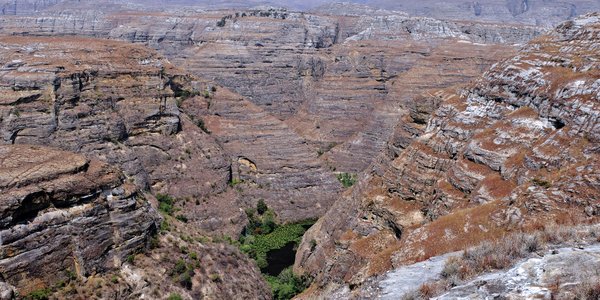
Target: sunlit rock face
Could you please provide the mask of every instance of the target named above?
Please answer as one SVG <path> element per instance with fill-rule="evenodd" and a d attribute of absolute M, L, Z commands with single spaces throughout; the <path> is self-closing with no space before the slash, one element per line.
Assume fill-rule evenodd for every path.
<path fill-rule="evenodd" d="M 357 187 L 334 204 L 333 208 L 305 235 L 303 248 L 297 254 L 296 270 L 317 276 L 317 285 L 326 291 L 339 284 L 359 284 L 370 276 L 394 267 L 443 253 L 461 249 L 482 240 L 493 239 L 507 231 L 536 227 L 538 223 L 588 222 L 598 215 L 598 128 L 599 67 L 597 62 L 600 25 L 598 14 L 592 14 L 561 25 L 553 32 L 535 39 L 521 50 L 518 55 L 495 65 L 473 84 L 463 89 L 448 90 L 427 96 L 422 103 L 430 103 L 438 109 L 419 109 L 412 113 L 420 123 L 426 118 L 427 125 L 422 134 L 397 156 L 383 157 L 360 179 Z"/>

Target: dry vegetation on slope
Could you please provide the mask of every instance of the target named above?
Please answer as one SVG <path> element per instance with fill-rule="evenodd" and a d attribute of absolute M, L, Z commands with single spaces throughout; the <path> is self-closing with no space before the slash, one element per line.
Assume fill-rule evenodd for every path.
<path fill-rule="evenodd" d="M 463 249 L 483 241 L 496 239 L 511 231 L 526 231 L 542 224 L 563 224 L 592 222 L 598 217 L 598 144 L 600 131 L 597 111 L 599 87 L 598 44 L 600 29 L 598 15 L 590 15 L 558 27 L 554 32 L 533 41 L 516 56 L 494 66 L 472 87 L 447 98 L 433 114 L 424 133 L 396 158 L 373 167 L 373 172 L 363 175 L 353 192 L 342 199 L 305 235 L 304 246 L 297 256 L 296 271 L 316 275 L 316 286 L 322 288 L 348 284 L 359 285 L 368 277 L 394 267 L 444 253 Z M 360 245 L 377 238 L 378 247 L 367 252 Z M 308 247 L 309 240 L 317 240 L 318 247 Z"/>

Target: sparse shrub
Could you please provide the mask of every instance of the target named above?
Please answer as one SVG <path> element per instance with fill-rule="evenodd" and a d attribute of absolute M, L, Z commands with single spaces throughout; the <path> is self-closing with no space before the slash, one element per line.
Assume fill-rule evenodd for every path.
<path fill-rule="evenodd" d="M 162 221 L 160 225 L 160 231 L 163 232 L 170 231 L 170 225 L 166 219 Z"/>
<path fill-rule="evenodd" d="M 180 246 L 180 249 L 181 253 L 186 254 L 188 253 L 189 249 L 185 246 L 181 245 L 183 246 Z"/>
<path fill-rule="evenodd" d="M 174 95 L 177 99 L 178 98 L 177 106 L 180 107 L 183 102 L 188 99 L 198 95 L 201 94 L 197 91 L 192 91 L 184 89 L 179 89 L 181 90 L 176 90 Z"/>
<path fill-rule="evenodd" d="M 195 260 L 199 259 L 198 258 L 198 256 L 196 252 L 192 252 L 189 254 L 190 258 L 190 259 Z"/>
<path fill-rule="evenodd" d="M 344 187 L 348 188 L 352 186 L 356 183 L 357 179 L 357 178 L 356 174 L 345 173 L 341 173 L 337 175 L 337 179 L 341 182 Z"/>
<path fill-rule="evenodd" d="M 66 286 L 66 282 L 63 280 L 58 281 L 55 285 L 55 287 L 61 289 L 59 288 L 64 288 Z"/>
<path fill-rule="evenodd" d="M 209 277 L 211 281 L 216 282 L 220 282 L 221 280 L 221 278 L 219 274 L 211 274 Z"/>
<path fill-rule="evenodd" d="M 541 244 L 540 239 L 537 234 L 533 234 L 531 235 L 525 235 L 524 238 L 525 249 L 530 253 L 536 252 L 537 251 L 541 248 Z"/>
<path fill-rule="evenodd" d="M 462 266 L 462 262 L 463 262 L 460 257 L 454 256 L 450 256 L 446 261 L 443 269 L 440 275 L 444 278 L 450 278 L 450 277 L 458 275 Z"/>
<path fill-rule="evenodd" d="M 261 230 L 263 233 L 267 234 L 273 231 L 277 226 L 275 220 L 275 214 L 272 210 L 268 209 L 263 215 L 262 221 Z"/>
<path fill-rule="evenodd" d="M 254 219 L 255 214 L 256 210 L 253 208 L 246 208 L 245 211 L 247 218 L 250 220 Z"/>
<path fill-rule="evenodd" d="M 67 269 L 66 271 L 66 275 L 69 281 L 73 281 L 77 280 L 77 273 L 71 270 L 72 269 Z"/>
<path fill-rule="evenodd" d="M 262 215 L 268 210 L 268 206 L 267 205 L 264 201 L 264 199 L 259 199 L 258 204 L 257 202 L 256 210 L 258 213 L 258 214 Z"/>
<path fill-rule="evenodd" d="M 216 86 L 212 86 L 211 89 L 211 90 L 213 93 L 217 92 L 217 87 Z"/>
<path fill-rule="evenodd" d="M 533 180 L 532 178 L 532 183 L 536 185 L 541 187 L 546 188 L 546 189 L 551 187 L 551 183 L 547 181 L 541 179 L 535 178 Z"/>
<path fill-rule="evenodd" d="M 187 269 L 187 267 L 185 262 L 183 259 L 180 259 L 176 262 L 175 266 L 173 270 L 173 274 L 180 274 L 184 273 Z"/>
<path fill-rule="evenodd" d="M 239 184 L 243 183 L 243 180 L 235 178 L 232 178 L 231 182 L 229 183 L 231 187 L 233 187 Z"/>
<path fill-rule="evenodd" d="M 179 282 L 181 286 L 187 289 L 192 289 L 193 285 L 192 278 L 194 274 L 193 270 L 191 269 L 179 276 Z"/>
<path fill-rule="evenodd" d="M 43 289 L 35 290 L 28 295 L 27 294 L 26 299 L 31 300 L 45 300 L 49 299 L 49 298 L 52 293 L 52 292 L 49 288 L 45 288 Z"/>
<path fill-rule="evenodd" d="M 156 197 L 159 202 L 159 210 L 169 215 L 173 214 L 173 205 L 175 201 L 176 200 L 168 195 L 164 194 L 157 193 Z"/>
<path fill-rule="evenodd" d="M 436 295 L 437 290 L 433 283 L 424 283 L 419 287 L 419 291 L 422 296 L 423 297 L 429 299 L 427 298 L 431 298 Z"/>
<path fill-rule="evenodd" d="M 183 299 L 179 294 L 175 293 L 171 293 L 167 299 L 168 300 L 183 300 Z"/>
<path fill-rule="evenodd" d="M 160 242 L 157 236 L 153 236 L 149 241 L 149 248 L 151 249 L 155 249 L 160 247 Z"/>
<path fill-rule="evenodd" d="M 194 275 L 193 265 L 188 265 L 183 259 L 179 259 L 176 263 L 171 273 L 180 285 L 188 289 L 192 289 L 192 278 Z"/>
<path fill-rule="evenodd" d="M 176 219 L 177 219 L 182 222 L 185 223 L 189 222 L 188 221 L 188 218 L 184 215 L 180 215 L 182 214 L 178 215 L 177 214 Z"/>
<path fill-rule="evenodd" d="M 135 255 L 131 254 L 132 255 L 128 255 L 126 259 L 128 263 L 133 264 L 134 264 L 135 260 Z"/>
<path fill-rule="evenodd" d="M 336 146 L 337 146 L 337 144 L 333 142 L 329 144 L 326 147 L 318 149 L 317 152 L 318 156 L 322 156 L 324 153 L 328 152 Z M 320 126 L 317 126 L 317 129 L 320 129 Z"/>
<path fill-rule="evenodd" d="M 196 123 L 197 126 L 203 131 L 208 134 L 212 133 L 207 129 L 207 128 L 203 119 L 198 119 Z"/>

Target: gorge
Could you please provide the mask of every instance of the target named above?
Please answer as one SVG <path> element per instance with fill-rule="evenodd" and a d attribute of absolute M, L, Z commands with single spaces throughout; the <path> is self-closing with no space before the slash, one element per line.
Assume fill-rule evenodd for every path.
<path fill-rule="evenodd" d="M 600 262 L 598 254 L 600 202 L 599 146 L 600 136 L 600 27 L 599 2 L 590 1 L 364 1 L 360 3 L 219 1 L 119 1 L 25 0 L 0 3 L 0 299 L 369 299 L 380 297 L 392 299 L 525 298 L 592 299 L 600 277 L 592 271 Z M 506 284 L 523 270 L 540 270 L 542 264 L 553 278 L 531 276 L 518 285 Z M 570 262 L 587 277 L 562 270 L 552 255 Z M 435 270 L 412 281 L 414 270 L 426 267 Z M 540 291 L 517 294 L 534 283 Z M 500 243 L 514 240 L 515 249 Z"/>

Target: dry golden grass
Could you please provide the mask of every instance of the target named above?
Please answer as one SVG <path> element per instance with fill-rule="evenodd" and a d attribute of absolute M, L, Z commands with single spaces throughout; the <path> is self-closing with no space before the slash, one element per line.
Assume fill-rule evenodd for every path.
<path fill-rule="evenodd" d="M 495 199 L 501 199 L 509 196 L 512 192 L 517 186 L 517 184 L 510 180 L 504 180 L 498 173 L 494 173 L 487 176 L 480 182 L 480 186 L 485 187 L 491 196 Z"/>
<path fill-rule="evenodd" d="M 501 212 L 504 207 L 503 202 L 499 201 L 493 201 L 488 203 L 469 208 L 458 210 L 449 215 L 443 216 L 422 227 L 423 231 L 418 235 L 421 236 L 427 235 L 426 239 L 415 238 L 411 240 L 404 241 L 405 245 L 413 249 L 419 249 L 423 251 L 415 251 L 413 256 L 409 255 L 402 257 L 401 261 L 409 262 L 420 261 L 442 254 L 460 250 L 479 244 L 483 241 L 501 237 L 505 234 L 506 229 L 495 224 L 490 217 Z M 452 233 L 451 237 L 447 236 L 448 232 Z"/>
<path fill-rule="evenodd" d="M 412 293 L 408 293 L 409 299 L 427 299 L 438 295 L 451 287 L 466 281 L 485 272 L 505 269 L 513 265 L 518 261 L 525 258 L 538 251 L 554 247 L 585 243 L 592 243 L 600 241 L 600 227 L 596 226 L 568 226 L 552 225 L 543 227 L 541 230 L 530 233 L 514 233 L 492 241 L 487 241 L 477 246 L 464 250 L 462 255 L 449 257 L 446 262 L 440 276 L 440 280 L 429 282 L 420 287 Z M 597 299 L 600 294 L 600 282 L 597 278 L 593 278 L 588 282 L 578 285 L 576 292 L 580 299 Z M 548 286 L 554 295 L 560 294 L 561 283 L 560 278 L 557 278 Z"/>

